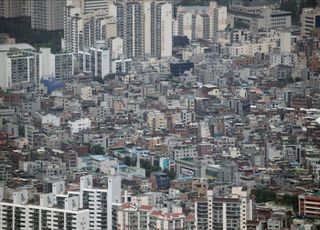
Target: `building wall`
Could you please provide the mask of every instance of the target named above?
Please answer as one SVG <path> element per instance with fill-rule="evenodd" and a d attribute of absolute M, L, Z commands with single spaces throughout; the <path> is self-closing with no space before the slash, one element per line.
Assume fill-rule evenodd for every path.
<path fill-rule="evenodd" d="M 64 26 L 63 12 L 66 5 L 66 0 L 31 0 L 31 27 L 32 29 L 43 30 L 53 31 L 58 30 L 62 30 Z"/>

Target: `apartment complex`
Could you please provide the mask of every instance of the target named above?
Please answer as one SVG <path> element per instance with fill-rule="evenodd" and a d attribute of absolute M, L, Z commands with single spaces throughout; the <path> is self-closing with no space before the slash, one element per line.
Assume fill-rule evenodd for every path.
<path fill-rule="evenodd" d="M 82 1 L 83 7 L 84 14 L 85 13 L 90 13 L 97 10 L 107 10 L 108 8 L 108 4 L 109 4 L 108 0 L 83 0 L 79 0 L 80 2 Z"/>
<path fill-rule="evenodd" d="M 117 208 L 114 212 L 116 221 L 117 219 L 117 229 L 121 230 L 130 229 L 144 229 L 148 230 L 157 229 L 167 229 L 174 230 L 183 229 L 186 227 L 186 223 L 185 216 L 180 208 L 175 209 L 171 211 L 166 210 L 162 210 L 149 205 L 145 205 L 137 206 L 131 203 L 123 203 L 122 205 L 117 207 Z"/>
<path fill-rule="evenodd" d="M 113 38 L 117 36 L 117 23 L 115 18 L 107 16 L 107 11 L 101 10 L 95 11 L 91 13 L 81 14 L 80 8 L 72 6 L 65 7 L 64 16 L 64 37 L 62 43 L 62 47 L 63 49 L 76 54 L 80 51 L 88 51 L 90 47 L 94 48 L 98 45 L 97 41 L 106 41 L 110 38 Z"/>
<path fill-rule="evenodd" d="M 209 7 L 185 7 L 179 6 L 177 10 L 177 22 L 176 20 L 177 28 L 177 35 L 183 36 L 187 36 L 190 40 L 203 39 L 216 38 L 218 31 L 224 31 L 227 26 L 227 7 L 221 6 L 214 2 L 210 2 Z"/>
<path fill-rule="evenodd" d="M 165 2 L 159 2 L 153 2 L 151 6 L 151 29 L 150 27 L 151 33 L 151 55 L 159 58 L 166 57 L 172 57 L 172 26 L 173 8 L 171 3 Z"/>
<path fill-rule="evenodd" d="M 27 17 L 30 17 L 31 15 L 31 0 L 4 0 L 0 1 L 0 17 L 7 18 Z"/>
<path fill-rule="evenodd" d="M 31 0 L 31 28 L 33 29 L 42 30 L 53 31 L 58 30 L 62 30 L 64 21 L 63 20 L 63 14 L 64 8 L 67 4 L 66 0 Z"/>
<path fill-rule="evenodd" d="M 145 54 L 160 57 L 170 57 L 172 53 L 172 4 L 162 1 L 148 1 L 144 2 L 140 1 L 125 1 L 110 4 L 107 10 L 96 10 L 91 12 L 83 13 L 79 7 L 75 5 L 70 5 L 65 9 L 64 18 L 64 36 L 62 48 L 69 52 L 73 52 L 77 55 L 79 51 L 86 52 L 91 48 L 100 48 L 104 47 L 112 48 L 112 59 L 121 59 L 119 55 L 115 55 L 115 49 L 117 54 L 123 54 L 122 59 L 130 59 L 134 57 L 144 57 Z"/>
<path fill-rule="evenodd" d="M 247 229 L 247 221 L 253 220 L 253 202 L 250 196 L 250 192 L 246 188 L 242 187 L 232 187 L 232 190 L 230 194 L 225 196 L 219 197 L 214 194 L 213 190 L 208 190 L 207 196 L 208 202 L 208 225 L 209 229 L 225 230 L 230 229 L 235 229 L 233 230 L 242 229 Z"/>
<path fill-rule="evenodd" d="M 51 193 L 44 193 L 40 194 L 38 203 L 31 203 L 32 198 L 35 194 L 28 194 L 27 190 L 14 191 L 8 195 L 9 191 L 4 195 L 3 187 L 0 204 L 0 229 L 40 229 L 87 230 L 112 229 L 112 205 L 121 201 L 121 182 L 118 177 L 108 178 L 108 189 L 97 189 L 93 188 L 92 180 L 92 176 L 84 176 L 80 178 L 80 191 L 69 191 L 65 194 L 64 182 L 52 183 Z"/>
<path fill-rule="evenodd" d="M 72 53 L 52 54 L 50 48 L 42 48 L 38 53 L 32 46 L 25 44 L 0 45 L 0 57 L 2 70 L 0 74 L 1 78 L 0 86 L 3 88 L 9 88 L 19 83 L 30 83 L 39 84 L 41 79 L 44 77 L 53 77 L 60 81 L 67 82 L 70 77 L 74 74 L 74 58 Z"/>
<path fill-rule="evenodd" d="M 123 39 L 124 48 L 124 52 L 127 58 L 131 58 L 135 56 L 142 56 L 144 53 L 144 23 L 143 4 L 139 2 L 121 2 L 111 5 L 109 8 L 109 14 L 117 18 L 117 27 L 118 29 L 117 33 L 119 37 Z"/>

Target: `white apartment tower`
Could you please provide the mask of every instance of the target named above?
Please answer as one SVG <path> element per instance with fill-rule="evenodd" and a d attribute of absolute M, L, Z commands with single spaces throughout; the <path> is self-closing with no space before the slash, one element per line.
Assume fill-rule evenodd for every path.
<path fill-rule="evenodd" d="M 143 12 L 143 5 L 141 2 L 131 1 L 123 2 L 110 5 L 109 10 L 109 15 L 117 18 L 117 31 L 118 37 L 122 38 L 123 40 L 124 55 L 128 58 L 137 57 L 142 57 L 144 54 L 144 24 L 145 20 Z"/>
<path fill-rule="evenodd" d="M 72 197 L 63 197 L 63 202 L 59 204 L 54 201 L 60 199 L 54 196 L 57 194 L 40 194 L 40 205 L 34 204 L 28 204 L 28 194 L 27 190 L 23 190 L 19 191 L 12 192 L 12 200 L 7 202 L 3 200 L 1 196 L 0 207 L 0 230 L 9 229 L 46 229 L 61 230 L 74 229 L 85 230 L 89 229 L 89 210 L 79 210 L 78 206 L 79 200 Z"/>
<path fill-rule="evenodd" d="M 195 29 L 196 19 L 196 15 L 191 12 L 186 11 L 178 9 L 177 17 L 178 23 L 178 35 L 182 35 L 187 36 L 190 41 L 195 39 Z"/>
<path fill-rule="evenodd" d="M 151 5 L 151 54 L 159 58 L 172 56 L 172 45 L 173 23 L 173 19 L 172 21 L 173 13 L 173 8 L 171 3 L 165 2 L 158 2 L 154 1 Z"/>
<path fill-rule="evenodd" d="M 198 39 L 209 39 L 210 37 L 210 18 L 208 14 L 205 13 L 201 13 L 196 15 L 195 24 L 195 38 Z"/>
<path fill-rule="evenodd" d="M 42 30 L 53 31 L 57 30 L 61 30 L 63 29 L 64 21 L 63 16 L 64 8 L 67 4 L 66 0 L 31 0 L 31 25 L 32 29 Z"/>
<path fill-rule="evenodd" d="M 97 10 L 91 13 L 84 14 L 82 15 L 79 7 L 69 6 L 65 8 L 64 17 L 64 38 L 62 42 L 62 47 L 68 52 L 72 52 L 77 55 L 81 51 L 88 52 L 90 48 L 97 48 L 99 44 L 107 44 L 108 39 L 117 36 L 117 22 L 115 17 L 109 17 L 106 10 Z"/>
<path fill-rule="evenodd" d="M 227 8 L 223 6 L 219 6 L 216 2 L 210 2 L 209 7 L 207 8 L 202 8 L 196 9 L 192 7 L 178 7 L 177 12 L 177 22 L 176 20 L 177 28 L 177 34 L 182 36 L 187 36 L 189 40 L 202 39 L 207 39 L 211 38 L 212 39 L 216 38 L 218 31 L 224 31 L 227 26 Z"/>
<path fill-rule="evenodd" d="M 227 26 L 227 7 L 221 6 L 220 6 L 215 2 L 210 2 L 208 10 L 208 13 L 210 17 L 210 38 L 216 38 L 218 30 L 219 31 L 224 31 Z"/>
<path fill-rule="evenodd" d="M 252 220 L 253 218 L 253 202 L 250 196 L 250 192 L 246 188 L 242 187 L 232 187 L 232 190 L 230 194 L 220 197 L 215 197 L 213 190 L 208 190 L 207 194 L 208 204 L 208 229 L 226 230 L 229 229 L 247 229 L 247 221 Z"/>
<path fill-rule="evenodd" d="M 80 38 L 81 34 L 79 34 L 80 29 L 82 29 L 82 24 L 80 18 L 80 9 L 76 7 L 70 6 L 69 6 L 65 8 L 64 13 L 64 37 L 62 40 L 62 49 L 67 50 L 65 51 L 75 53 L 77 54 L 84 47 L 80 47 Z"/>
<path fill-rule="evenodd" d="M 18 84 L 24 82 L 28 82 L 32 83 L 39 84 L 40 80 L 41 70 L 39 63 L 39 53 L 33 51 L 19 50 L 14 51 L 0 52 L 0 65 L 1 69 L 0 74 L 0 88 L 11 88 L 14 84 Z"/>
<path fill-rule="evenodd" d="M 93 74 L 93 76 L 97 77 L 101 77 L 104 79 L 106 75 L 110 74 L 111 72 L 111 67 L 110 50 L 106 50 L 93 48 L 90 48 L 91 62 L 91 70 Z"/>
<path fill-rule="evenodd" d="M 89 209 L 90 213 L 90 226 L 89 230 L 112 230 L 112 204 L 121 202 L 121 177 L 108 178 L 108 189 L 94 189 L 92 185 L 92 176 L 87 176 L 81 177 L 80 182 L 80 200 L 82 201 L 80 204 L 80 208 Z"/>
<path fill-rule="evenodd" d="M 145 54 L 150 55 L 151 53 L 151 33 L 152 35 L 151 28 L 151 14 L 152 16 L 151 8 L 152 0 L 146 0 L 148 1 L 144 1 L 143 5 L 144 19 L 144 48 Z"/>
<path fill-rule="evenodd" d="M 65 82 L 65 83 L 69 81 L 73 75 L 74 73 L 74 57 L 72 53 L 66 53 L 52 54 L 50 48 L 40 48 L 39 59 L 40 59 L 39 63 L 40 67 L 40 77 L 45 77 L 45 76 L 54 78 L 59 81 Z"/>

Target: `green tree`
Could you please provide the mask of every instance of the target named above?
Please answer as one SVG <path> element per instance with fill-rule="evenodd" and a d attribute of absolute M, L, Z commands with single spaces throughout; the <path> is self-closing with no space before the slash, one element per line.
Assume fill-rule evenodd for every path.
<path fill-rule="evenodd" d="M 284 205 L 288 205 L 293 207 L 294 211 L 298 211 L 299 202 L 298 197 L 299 196 L 293 195 L 285 194 L 282 199 L 282 201 Z"/>
<path fill-rule="evenodd" d="M 176 171 L 172 170 L 165 169 L 164 171 L 170 179 L 170 180 L 174 180 L 176 177 Z"/>
<path fill-rule="evenodd" d="M 282 1 L 280 7 L 281 10 L 292 12 L 292 24 L 297 25 L 299 24 L 300 11 L 298 7 L 298 4 L 296 0 L 288 0 L 286 1 Z"/>
<path fill-rule="evenodd" d="M 140 162 L 141 168 L 144 168 L 146 171 L 146 176 L 149 177 L 152 172 L 156 172 L 161 171 L 161 168 L 158 166 L 152 165 L 150 162 L 150 161 L 145 160 L 141 159 Z"/>
<path fill-rule="evenodd" d="M 128 166 L 135 166 L 136 165 L 136 161 L 134 160 L 129 156 L 125 156 L 124 159 L 124 163 Z"/>
<path fill-rule="evenodd" d="M 91 153 L 94 155 L 103 155 L 105 154 L 105 150 L 102 146 L 98 145 L 94 145 L 92 148 Z"/>
<path fill-rule="evenodd" d="M 276 201 L 276 193 L 273 191 L 269 189 L 265 188 L 258 188 L 256 189 L 252 189 L 251 193 L 255 196 L 257 204 L 258 203 L 260 203 L 272 201 Z"/>

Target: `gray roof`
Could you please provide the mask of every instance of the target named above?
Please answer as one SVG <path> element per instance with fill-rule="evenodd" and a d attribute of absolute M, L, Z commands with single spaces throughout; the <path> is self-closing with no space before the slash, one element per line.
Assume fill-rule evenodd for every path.
<path fill-rule="evenodd" d="M 17 44 L 1 44 L 0 47 L 0 51 L 8 51 L 13 48 L 19 49 L 22 50 L 34 50 L 36 49 L 32 46 L 26 43 L 21 43 Z"/>

